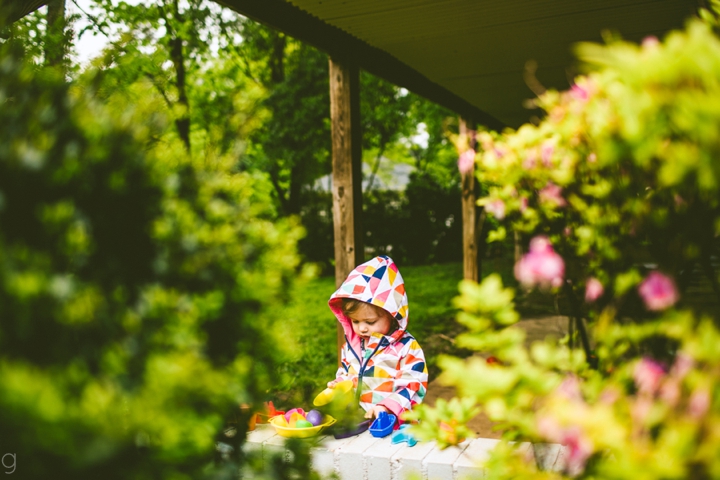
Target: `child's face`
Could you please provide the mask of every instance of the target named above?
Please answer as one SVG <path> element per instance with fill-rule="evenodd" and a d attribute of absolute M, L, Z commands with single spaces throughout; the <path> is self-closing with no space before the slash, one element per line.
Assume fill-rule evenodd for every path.
<path fill-rule="evenodd" d="M 383 310 L 368 304 L 363 304 L 354 311 L 349 317 L 352 323 L 353 330 L 357 335 L 366 339 L 374 333 L 379 333 L 385 335 L 389 332 L 391 325 L 391 321 L 388 314 Z"/>

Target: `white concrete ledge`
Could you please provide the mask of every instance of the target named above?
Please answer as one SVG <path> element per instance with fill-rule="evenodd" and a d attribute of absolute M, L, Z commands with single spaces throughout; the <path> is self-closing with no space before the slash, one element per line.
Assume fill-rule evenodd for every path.
<path fill-rule="evenodd" d="M 392 445 L 389 437 L 378 439 L 366 432 L 353 437 L 337 440 L 330 436 L 323 436 L 310 439 L 313 468 L 324 477 L 335 474 L 342 480 L 403 480 L 420 477 L 424 480 L 460 480 L 471 477 L 484 477 L 485 472 L 482 465 L 500 440 L 480 438 L 463 442 L 459 445 L 442 450 L 433 442 L 418 442 L 413 448 L 404 443 Z M 538 444 L 522 443 L 519 449 L 527 461 L 534 461 L 541 470 L 560 471 L 565 465 L 565 447 L 557 444 Z M 248 434 L 244 450 L 262 453 L 263 461 L 267 462 L 271 455 L 284 452 L 284 459 L 290 457 L 284 446 L 285 438 L 276 435 L 271 425 L 263 424 Z"/>

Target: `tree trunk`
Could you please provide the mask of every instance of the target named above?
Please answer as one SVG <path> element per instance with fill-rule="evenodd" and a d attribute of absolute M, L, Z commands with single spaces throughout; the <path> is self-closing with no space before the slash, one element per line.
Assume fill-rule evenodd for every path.
<path fill-rule="evenodd" d="M 53 0 L 48 3 L 47 18 L 47 29 L 44 48 L 45 60 L 46 65 L 63 69 L 65 62 L 67 51 L 67 39 L 65 34 L 66 22 L 65 11 L 66 7 L 65 0 Z"/>
<path fill-rule="evenodd" d="M 186 75 L 186 67 L 184 61 L 184 49 L 183 40 L 176 30 L 170 40 L 170 51 L 171 57 L 176 73 L 176 86 L 178 94 L 178 102 L 182 108 L 180 115 L 175 121 L 178 133 L 188 152 L 191 150 L 190 131 L 190 127 L 189 102 L 187 94 Z M 178 0 L 174 0 L 174 15 L 182 24 L 182 16 L 179 10 Z"/>
<path fill-rule="evenodd" d="M 300 162 L 292 166 L 290 173 L 290 179 L 288 191 L 287 214 L 299 214 L 302 206 L 301 191 L 302 183 L 301 178 L 304 167 Z"/>
<path fill-rule="evenodd" d="M 273 48 L 270 59 L 271 81 L 274 86 L 285 81 L 284 60 L 286 41 L 284 34 L 277 32 L 273 32 L 272 48 Z"/>

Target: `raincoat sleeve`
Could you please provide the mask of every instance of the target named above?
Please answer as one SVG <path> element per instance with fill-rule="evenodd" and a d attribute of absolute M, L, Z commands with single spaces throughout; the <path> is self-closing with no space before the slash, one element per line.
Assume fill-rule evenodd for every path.
<path fill-rule="evenodd" d="M 385 407 L 399 418 L 404 411 L 411 410 L 413 406 L 422 402 L 427 391 L 428 373 L 425 360 L 424 353 L 417 341 L 415 340 L 409 343 L 405 352 L 401 357 L 399 361 L 399 377 L 395 379 L 392 393 L 378 404 Z"/>

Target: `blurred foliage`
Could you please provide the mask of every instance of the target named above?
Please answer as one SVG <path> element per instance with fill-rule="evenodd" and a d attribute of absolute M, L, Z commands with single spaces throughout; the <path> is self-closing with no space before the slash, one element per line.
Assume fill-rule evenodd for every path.
<path fill-rule="evenodd" d="M 480 201 L 498 222 L 493 238 L 501 239 L 510 231 L 519 231 L 525 237 L 546 234 L 565 261 L 563 292 L 571 299 L 571 316 L 591 318 L 592 360 L 567 337 L 560 342 L 539 341 L 526 348 L 524 330 L 516 326 L 515 288 L 505 288 L 499 276 L 491 275 L 479 285 L 464 281 L 456 305 L 462 310 L 457 318 L 468 330 L 457 338 L 458 345 L 479 353 L 465 360 L 450 356 L 441 358 L 442 382 L 455 387 L 460 398 L 472 399 L 503 433 L 503 441 L 485 464 L 487 478 L 711 479 L 720 477 L 720 372 L 718 298 L 718 274 L 713 267 L 720 228 L 718 189 L 720 182 L 718 130 L 720 126 L 720 45 L 715 14 L 702 10 L 703 20 L 689 19 L 685 30 L 670 33 L 664 41 L 649 37 L 639 46 L 612 39 L 607 46 L 584 44 L 577 49 L 588 70 L 567 92 L 548 92 L 537 101 L 548 115 L 539 125 L 524 125 L 517 131 L 479 135 L 478 178 L 490 184 L 489 195 Z M 421 405 L 411 415 L 421 421 L 415 432 L 453 445 L 442 425 L 455 418 L 459 430 L 467 411 L 444 412 Z M 509 441 L 563 444 L 564 452 L 554 472 L 541 471 L 540 465 L 525 459 Z M 664 272 L 680 284 L 681 302 L 669 309 L 674 300 L 648 302 L 648 295 L 674 297 L 672 282 L 651 293 L 637 288 L 649 272 Z M 714 295 L 712 302 L 699 305 L 688 300 L 689 286 L 701 271 Z"/>
<path fill-rule="evenodd" d="M 403 416 L 403 420 L 412 421 L 421 419 L 424 420 L 413 427 L 412 434 L 419 440 L 435 440 L 439 448 L 443 449 L 453 445 L 458 445 L 472 435 L 472 430 L 465 424 L 478 414 L 479 410 L 474 399 L 470 397 L 463 399 L 453 398 L 449 401 L 438 397 L 434 408 L 406 412 Z"/>
<path fill-rule="evenodd" d="M 268 91 L 261 104 L 270 114 L 252 135 L 250 147 L 242 159 L 243 167 L 267 172 L 272 180 L 276 200 L 283 215 L 298 214 L 306 203 L 304 190 L 310 188 L 316 179 L 330 172 L 330 110 L 327 55 L 314 48 L 248 19 L 242 21 L 243 40 L 237 49 L 246 66 L 246 73 Z"/>
<path fill-rule="evenodd" d="M 236 172 L 233 156 L 189 155 L 176 134 L 167 135 L 167 122 L 152 96 L 140 96 L 137 105 L 111 93 L 103 97 L 102 105 L 82 83 L 72 87 L 55 73 L 24 62 L 6 45 L 0 58 L 0 308 L 0 451 L 17 454 L 19 475 L 34 478 L 196 478 L 212 475 L 215 438 L 227 418 L 237 415 L 239 402 L 253 403 L 273 384 L 279 339 L 276 304 L 283 301 L 299 261 L 294 246 L 301 233 L 293 221 L 277 219 L 269 199 L 271 187 L 261 175 Z"/>
<path fill-rule="evenodd" d="M 457 303 L 462 310 L 458 320 L 469 330 L 458 338 L 459 345 L 496 357 L 497 361 L 489 362 L 479 356 L 463 360 L 449 356 L 441 359 L 443 383 L 455 386 L 467 405 L 457 413 L 420 406 L 412 413 L 412 418 L 422 420 L 416 434 L 450 444 L 463 438 L 448 436 L 450 424 L 459 433 L 470 408 L 476 403 L 504 432 L 502 439 L 564 444 L 564 457 L 557 473 L 538 471 L 537 465 L 522 460 L 506 445 L 494 451 L 486 465 L 488 478 L 609 478 L 616 479 L 647 478 L 717 478 L 720 473 L 720 446 L 717 435 L 720 430 L 720 354 L 716 351 L 720 333 L 710 318 L 698 318 L 689 311 L 670 311 L 661 317 L 641 325 L 617 323 L 612 310 L 606 310 L 596 331 L 599 366 L 597 370 L 589 368 L 582 351 L 569 349 L 564 342 L 541 341 L 533 343 L 529 350 L 524 346 L 525 334 L 522 329 L 511 326 L 518 318 L 513 308 L 513 290 L 503 288 L 498 276 L 490 275 L 479 286 L 470 282 L 463 283 Z M 672 358 L 665 364 L 637 355 L 632 346 L 659 337 L 672 341 L 675 346 Z"/>
<path fill-rule="evenodd" d="M 109 42 L 97 58 L 92 59 L 90 68 L 84 69 L 84 82 L 104 97 L 112 95 L 126 95 L 129 102 L 137 101 L 137 95 L 157 95 L 167 116 L 173 120 L 177 135 L 196 155 L 208 148 L 219 155 L 232 154 L 237 158 L 245 149 L 251 133 L 268 114 L 260 103 L 266 94 L 265 89 L 246 75 L 238 50 L 241 16 L 208 0 L 135 2 L 95 0 L 91 9 L 86 13 L 88 25 L 79 35 L 90 33 L 109 38 Z"/>

